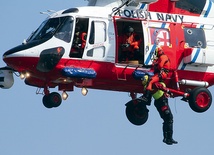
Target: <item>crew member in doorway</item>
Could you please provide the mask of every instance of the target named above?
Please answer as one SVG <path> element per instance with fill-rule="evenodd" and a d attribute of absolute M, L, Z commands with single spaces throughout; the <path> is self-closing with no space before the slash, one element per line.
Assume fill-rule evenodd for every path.
<path fill-rule="evenodd" d="M 82 30 L 81 26 L 76 26 L 75 31 L 74 38 L 70 54 L 71 57 L 81 58 L 82 57 L 85 46 L 86 45 L 87 33 Z"/>
<path fill-rule="evenodd" d="M 124 31 L 123 35 L 119 36 L 119 43 L 121 54 L 119 57 L 119 61 L 126 61 L 139 59 L 138 58 L 139 49 L 141 41 L 140 36 L 134 33 L 134 28 L 130 26 L 127 26 Z"/>

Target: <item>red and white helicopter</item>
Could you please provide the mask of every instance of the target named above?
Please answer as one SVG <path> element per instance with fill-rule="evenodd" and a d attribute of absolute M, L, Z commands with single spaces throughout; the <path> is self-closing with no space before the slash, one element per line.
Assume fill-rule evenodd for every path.
<path fill-rule="evenodd" d="M 181 96 L 185 102 L 189 102 L 190 107 L 197 112 L 205 112 L 210 106 L 212 102 L 212 97 L 210 91 L 206 88 L 214 84 L 214 63 L 213 59 L 214 43 L 214 15 L 213 2 L 210 0 L 147 0 L 89 0 L 88 6 L 72 8 L 52 13 L 27 40 L 20 45 L 9 50 L 3 54 L 3 59 L 7 66 L 0 68 L 0 87 L 6 89 L 12 87 L 14 82 L 13 75 L 14 73 L 24 80 L 27 85 L 33 86 L 38 88 L 37 93 L 44 93 L 43 102 L 44 106 L 48 108 L 56 107 L 60 105 L 63 99 L 67 99 L 68 95 L 66 92 L 73 91 L 74 87 L 82 88 L 83 95 L 87 94 L 87 88 L 116 91 L 129 92 L 132 99 L 136 98 L 138 93 L 144 93 L 144 87 L 142 84 L 141 79 L 145 74 L 150 72 L 151 68 L 153 54 L 157 46 L 162 46 L 166 54 L 171 59 L 172 70 L 169 78 L 165 81 L 166 87 L 157 87 L 161 91 L 170 91 L 174 97 Z M 121 61 L 120 56 L 121 52 L 118 38 L 123 32 L 122 30 L 128 25 L 132 26 L 142 40 L 140 47 L 141 56 L 135 60 L 129 61 Z M 135 108 L 138 103 L 130 101 L 127 105 L 126 112 L 128 118 L 134 125 L 142 125 L 147 120 L 148 114 L 146 107 L 142 108 Z M 85 42 L 78 45 L 81 50 L 74 50 L 75 35 L 75 31 L 79 26 L 86 35 L 84 36 Z M 50 92 L 50 89 L 56 87 L 62 92 L 62 96 L 56 92 Z"/>

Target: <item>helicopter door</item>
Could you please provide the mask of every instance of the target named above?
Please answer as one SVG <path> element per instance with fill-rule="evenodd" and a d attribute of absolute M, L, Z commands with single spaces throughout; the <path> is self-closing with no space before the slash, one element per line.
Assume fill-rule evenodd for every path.
<path fill-rule="evenodd" d="M 106 22 L 104 21 L 99 20 L 95 19 L 91 19 L 89 26 L 88 38 L 87 38 L 85 50 L 83 55 L 83 59 L 94 60 L 102 61 L 105 60 L 107 54 L 106 52 L 106 48 L 108 44 L 107 41 Z"/>
<path fill-rule="evenodd" d="M 117 62 L 121 64 L 132 64 L 134 65 L 143 64 L 144 60 L 143 62 L 144 56 L 143 57 L 144 51 L 144 43 L 143 30 L 141 21 L 135 20 L 136 21 L 130 20 L 118 19 L 116 20 L 117 30 L 117 36 L 118 34 L 117 41 L 117 48 L 118 46 L 117 53 Z"/>

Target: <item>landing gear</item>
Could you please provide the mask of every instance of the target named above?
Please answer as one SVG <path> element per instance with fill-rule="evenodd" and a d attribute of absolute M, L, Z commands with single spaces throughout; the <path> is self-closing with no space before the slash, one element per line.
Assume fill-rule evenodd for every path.
<path fill-rule="evenodd" d="M 51 108 L 60 106 L 60 105 L 62 101 L 61 95 L 59 93 L 55 92 L 48 94 L 43 96 L 43 105 L 47 108 Z"/>
<path fill-rule="evenodd" d="M 196 112 L 201 113 L 207 111 L 211 105 L 212 101 L 212 96 L 210 92 L 207 88 L 203 87 L 197 87 L 190 92 L 189 101 L 189 105 L 192 110 Z"/>
<path fill-rule="evenodd" d="M 143 125 L 148 119 L 148 113 L 149 111 L 144 103 L 139 99 L 136 99 L 132 100 L 127 103 L 126 104 L 126 115 L 128 119 L 132 124 L 136 125 L 140 126 L 138 125 Z"/>

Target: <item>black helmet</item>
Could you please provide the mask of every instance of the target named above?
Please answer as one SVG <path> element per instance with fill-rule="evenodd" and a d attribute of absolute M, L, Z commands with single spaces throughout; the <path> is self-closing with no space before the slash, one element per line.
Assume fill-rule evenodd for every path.
<path fill-rule="evenodd" d="M 128 33 L 133 33 L 134 32 L 134 28 L 133 28 L 130 26 L 126 27 L 126 28 L 125 32 Z"/>

